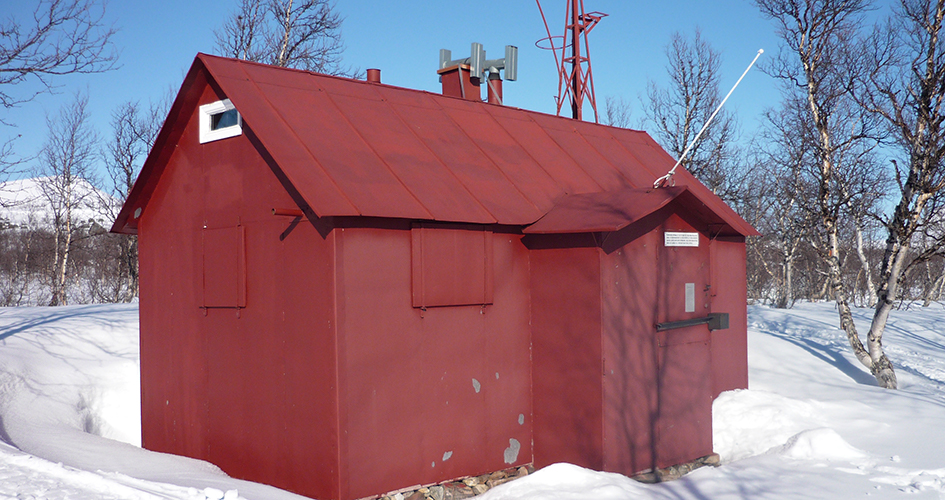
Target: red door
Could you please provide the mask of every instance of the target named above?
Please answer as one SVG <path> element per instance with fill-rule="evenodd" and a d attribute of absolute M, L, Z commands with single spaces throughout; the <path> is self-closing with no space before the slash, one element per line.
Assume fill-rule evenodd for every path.
<path fill-rule="evenodd" d="M 657 392 L 658 410 L 656 430 L 656 465 L 661 468 L 694 460 L 712 453 L 710 335 L 706 324 L 657 331 L 659 368 Z M 658 253 L 658 323 L 670 323 L 706 317 L 709 311 L 709 252 L 707 239 L 674 214 L 663 226 L 664 233 Z"/>

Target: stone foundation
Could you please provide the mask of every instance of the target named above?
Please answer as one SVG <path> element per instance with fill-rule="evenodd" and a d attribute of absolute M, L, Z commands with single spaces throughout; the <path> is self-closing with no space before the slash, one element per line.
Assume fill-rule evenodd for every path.
<path fill-rule="evenodd" d="M 378 497 L 371 497 L 371 499 L 390 500 L 460 500 L 470 498 L 482 494 L 496 486 L 509 482 L 534 472 L 532 464 L 516 468 L 512 468 L 478 476 L 473 476 L 434 485 L 409 487 Z M 692 471 L 705 466 L 711 466 L 716 467 L 720 465 L 720 458 L 718 454 L 712 454 L 690 462 L 652 471 L 643 472 L 631 478 L 644 483 L 657 483 L 677 479 Z"/>
<path fill-rule="evenodd" d="M 472 476 L 448 482 L 421 487 L 411 487 L 378 497 L 382 500 L 459 500 L 473 497 L 481 494 L 496 486 L 506 483 L 534 472 L 534 468 L 530 465 L 516 467 L 478 476 Z"/>
<path fill-rule="evenodd" d="M 673 480 L 677 479 L 690 472 L 704 466 L 711 466 L 716 467 L 720 465 L 720 459 L 719 455 L 714 453 L 690 462 L 673 466 L 663 469 L 658 469 L 655 471 L 648 471 L 632 476 L 632 479 L 645 483 L 656 483 Z"/>

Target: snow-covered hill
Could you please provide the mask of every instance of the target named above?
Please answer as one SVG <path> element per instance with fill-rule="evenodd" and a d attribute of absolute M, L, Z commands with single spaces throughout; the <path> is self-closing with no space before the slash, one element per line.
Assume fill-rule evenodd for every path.
<path fill-rule="evenodd" d="M 52 206 L 48 197 L 44 195 L 42 185 L 50 178 L 38 177 L 9 181 L 0 183 L 0 225 L 15 225 L 23 227 L 51 227 Z M 73 214 L 75 221 L 80 225 L 93 221 L 108 228 L 112 223 L 103 213 L 102 206 L 107 203 L 115 204 L 113 198 L 84 179 L 76 181 L 74 198 L 80 201 Z"/>
<path fill-rule="evenodd" d="M 481 500 L 584 499 L 716 499 L 903 498 L 945 498 L 945 305 L 893 312 L 885 343 L 898 372 L 900 391 L 881 390 L 850 354 L 831 304 L 801 304 L 793 311 L 751 306 L 749 339 L 750 389 L 723 394 L 714 404 L 714 444 L 723 461 L 722 467 L 700 469 L 677 481 L 646 486 L 619 475 L 592 471 L 559 463 L 485 493 Z M 0 498 L 101 499 L 203 499 L 207 498 L 300 499 L 296 495 L 262 485 L 235 480 L 205 462 L 149 452 L 136 447 L 139 431 L 137 345 L 137 308 L 134 304 L 0 309 Z M 867 326 L 870 310 L 854 310 L 859 328 Z"/>

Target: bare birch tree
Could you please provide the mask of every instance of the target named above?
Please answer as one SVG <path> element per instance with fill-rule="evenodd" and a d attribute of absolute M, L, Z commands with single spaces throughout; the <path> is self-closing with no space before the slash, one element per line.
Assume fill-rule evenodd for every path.
<path fill-rule="evenodd" d="M 17 135 L 8 139 L 0 145 L 0 194 L 7 189 L 5 182 L 9 176 L 17 172 L 17 168 L 24 163 L 23 159 L 16 156 L 14 149 L 14 144 L 19 135 Z M 6 207 L 8 202 L 4 198 L 6 197 L 0 196 L 0 208 Z M 0 127 L 5 125 L 0 119 Z"/>
<path fill-rule="evenodd" d="M 219 54 L 228 57 L 258 62 L 268 62 L 268 56 L 271 51 L 267 49 L 265 34 L 267 33 L 264 4 L 259 0 L 241 0 L 237 11 L 224 21 L 220 29 L 214 31 L 216 42 L 216 49 Z"/>
<path fill-rule="evenodd" d="M 796 99 L 785 101 L 781 108 L 768 110 L 765 114 L 766 126 L 762 133 L 763 147 L 759 154 L 758 168 L 763 171 L 764 181 L 767 187 L 763 196 L 766 201 L 757 223 L 769 248 L 773 249 L 777 257 L 777 267 L 768 262 L 763 262 L 763 268 L 778 284 L 774 298 L 774 305 L 779 308 L 791 307 L 798 297 L 795 291 L 795 265 L 799 257 L 802 246 L 811 233 L 812 219 L 807 203 L 814 189 L 806 174 L 814 160 L 810 122 L 805 113 L 804 103 Z"/>
<path fill-rule="evenodd" d="M 864 233 L 876 227 L 876 221 L 881 220 L 880 207 L 890 186 L 887 171 L 880 166 L 872 150 L 867 150 L 860 157 L 852 160 L 858 168 L 851 172 L 846 182 L 838 183 L 843 199 L 848 200 L 844 210 L 853 234 L 852 250 L 856 253 L 860 268 L 854 287 L 864 292 L 867 307 L 875 307 L 878 301 L 876 289 L 873 279 L 873 266 L 867 252 L 867 244 L 864 240 Z"/>
<path fill-rule="evenodd" d="M 868 0 L 754 0 L 762 13 L 775 21 L 783 44 L 780 54 L 766 69 L 769 74 L 783 80 L 789 92 L 800 92 L 805 100 L 814 131 L 818 190 L 816 206 L 819 213 L 820 247 L 827 269 L 829 289 L 837 305 L 841 328 L 846 334 L 855 355 L 868 368 L 883 388 L 897 388 L 897 383 L 893 367 L 882 347 L 881 336 L 868 335 L 868 350 L 863 346 L 856 329 L 843 285 L 840 255 L 839 220 L 843 207 L 850 202 L 842 188 L 843 169 L 857 164 L 855 158 L 863 150 L 858 142 L 870 135 L 870 116 L 856 115 L 850 103 L 851 57 L 848 47 L 859 35 L 863 14 L 872 7 Z M 851 152 L 849 157 L 843 157 L 845 151 Z"/>
<path fill-rule="evenodd" d="M 92 176 L 98 138 L 89 121 L 90 117 L 87 107 L 88 96 L 77 94 L 72 102 L 64 106 L 55 118 L 47 117 L 49 135 L 40 153 L 39 167 L 36 173 L 44 178 L 39 182 L 43 196 L 49 201 L 53 221 L 54 243 L 54 261 L 50 283 L 51 295 L 49 306 L 67 304 L 67 285 L 69 261 L 74 239 L 80 226 L 76 211 L 92 193 L 87 182 Z"/>
<path fill-rule="evenodd" d="M 647 123 L 652 126 L 653 137 L 675 158 L 680 158 L 688 145 L 696 136 L 721 101 L 718 88 L 720 75 L 721 56 L 702 37 L 698 29 L 691 40 L 675 32 L 666 50 L 668 64 L 666 69 L 671 81 L 666 88 L 662 88 L 652 81 L 648 82 L 647 97 L 642 104 Z M 681 165 L 703 183 L 726 200 L 732 199 L 729 170 L 734 165 L 733 138 L 735 131 L 735 121 L 732 115 L 722 110 L 691 149 Z"/>
<path fill-rule="evenodd" d="M 945 0 L 902 0 L 897 10 L 886 24 L 875 31 L 863 53 L 870 69 L 861 82 L 859 99 L 866 107 L 884 118 L 896 143 L 900 145 L 908 160 L 901 165 L 894 163 L 899 199 L 892 215 L 885 223 L 888 232 L 877 291 L 878 301 L 868 335 L 871 357 L 875 359 L 874 346 L 881 350 L 881 340 L 889 314 L 899 296 L 904 274 L 910 264 L 910 255 L 915 236 L 923 234 L 929 243 L 911 262 L 919 262 L 941 252 L 945 242 L 945 236 L 940 231 L 926 232 L 931 226 L 926 222 L 936 217 L 945 185 L 945 125 L 945 42 L 942 38 L 945 13 Z"/>
<path fill-rule="evenodd" d="M 139 102 L 127 102 L 118 106 L 112 113 L 112 136 L 104 147 L 103 153 L 105 169 L 111 181 L 111 193 L 100 201 L 101 210 L 108 220 L 114 220 L 127 197 L 150 150 L 158 132 L 169 103 L 168 98 L 144 111 Z M 137 238 L 133 235 L 101 235 L 104 237 L 117 239 L 117 267 L 114 277 L 116 281 L 106 288 L 112 301 L 130 302 L 138 293 Z"/>
<path fill-rule="evenodd" d="M 241 0 L 238 10 L 215 31 L 217 50 L 221 55 L 279 66 L 309 70 L 328 74 L 353 76 L 357 71 L 341 68 L 341 57 L 344 47 L 341 29 L 343 18 L 336 12 L 330 0 Z"/>
<path fill-rule="evenodd" d="M 604 124 L 621 128 L 629 128 L 631 124 L 632 109 L 629 103 L 623 97 L 607 96 L 605 100 Z"/>

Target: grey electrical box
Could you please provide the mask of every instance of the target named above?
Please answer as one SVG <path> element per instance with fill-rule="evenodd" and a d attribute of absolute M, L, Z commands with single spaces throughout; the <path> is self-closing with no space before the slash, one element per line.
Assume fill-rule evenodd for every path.
<path fill-rule="evenodd" d="M 710 313 L 708 316 L 708 327 L 710 331 L 729 329 L 729 313 Z"/>

